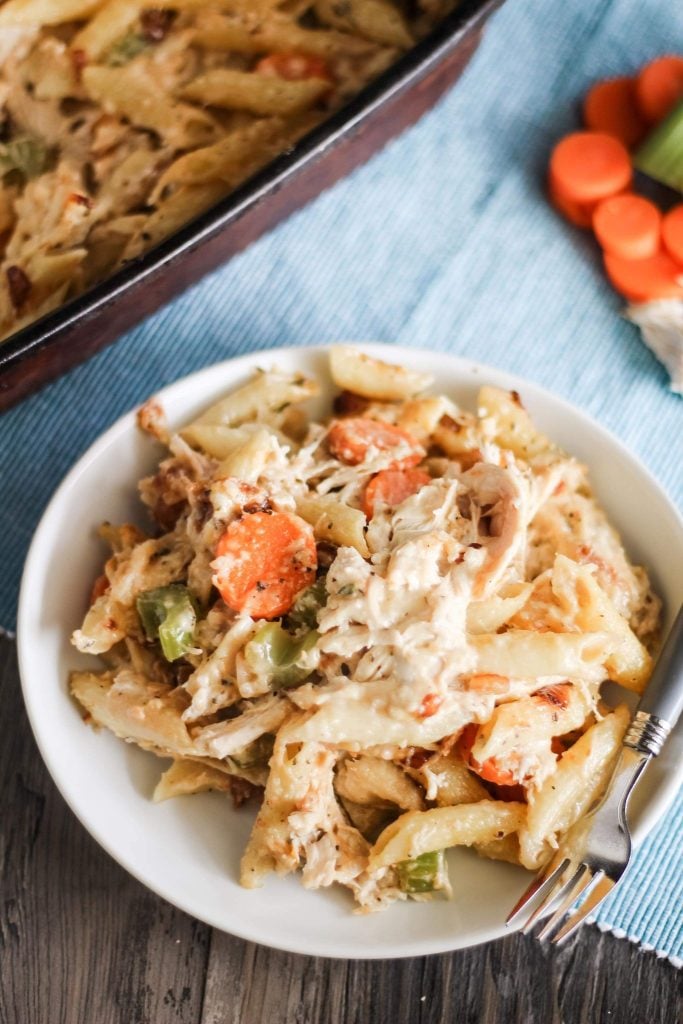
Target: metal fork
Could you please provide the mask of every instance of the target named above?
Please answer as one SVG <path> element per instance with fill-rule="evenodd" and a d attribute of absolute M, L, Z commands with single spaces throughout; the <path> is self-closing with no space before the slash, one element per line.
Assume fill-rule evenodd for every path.
<path fill-rule="evenodd" d="M 557 944 L 568 938 L 597 907 L 623 876 L 631 857 L 631 841 L 626 814 L 629 797 L 650 760 L 658 755 L 683 709 L 683 605 L 665 643 L 650 681 L 624 740 L 622 750 L 605 795 L 593 811 L 569 830 L 557 852 L 541 870 L 508 916 L 506 923 L 510 924 L 524 912 L 531 912 L 522 930 L 527 933 L 545 913 L 554 912 L 538 935 L 539 939 L 547 938 L 561 925 L 551 941 Z M 584 901 L 572 913 L 571 908 L 582 896 Z"/>

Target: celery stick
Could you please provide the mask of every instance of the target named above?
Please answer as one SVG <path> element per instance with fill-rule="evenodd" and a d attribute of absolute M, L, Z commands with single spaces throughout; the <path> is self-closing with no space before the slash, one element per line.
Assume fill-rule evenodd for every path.
<path fill-rule="evenodd" d="M 312 631 L 299 638 L 295 638 L 285 631 L 278 622 L 269 622 L 262 625 L 245 647 L 244 656 L 247 663 L 255 672 L 266 676 L 270 681 L 273 689 L 292 687 L 297 685 L 310 675 L 310 670 L 297 664 L 300 656 L 313 648 L 318 638 L 317 632 Z"/>
<path fill-rule="evenodd" d="M 677 191 L 683 191 L 683 103 L 680 103 L 674 110 L 647 138 L 634 155 L 633 160 L 634 166 L 640 171 L 655 180 Z"/>
<path fill-rule="evenodd" d="M 415 858 L 398 863 L 396 869 L 401 890 L 410 894 L 428 893 L 448 888 L 448 878 L 444 850 L 440 850 L 422 854 Z"/>
<path fill-rule="evenodd" d="M 157 588 L 139 594 L 136 601 L 137 610 L 148 639 L 158 639 L 165 657 L 170 663 L 182 657 L 192 649 L 196 622 L 196 609 L 188 588 L 181 584 L 174 584 Z"/>

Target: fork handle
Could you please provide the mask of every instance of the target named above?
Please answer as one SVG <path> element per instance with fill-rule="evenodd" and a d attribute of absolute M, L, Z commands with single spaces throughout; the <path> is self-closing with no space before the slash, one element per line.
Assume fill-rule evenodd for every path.
<path fill-rule="evenodd" d="M 642 753 L 657 756 L 683 710 L 683 610 L 682 606 L 664 644 L 651 678 L 638 706 L 637 712 L 624 740 L 624 744 Z"/>

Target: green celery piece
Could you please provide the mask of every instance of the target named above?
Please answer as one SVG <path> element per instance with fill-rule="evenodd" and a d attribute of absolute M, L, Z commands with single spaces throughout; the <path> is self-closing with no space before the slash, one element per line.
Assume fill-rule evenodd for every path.
<path fill-rule="evenodd" d="M 400 889 L 405 892 L 413 894 L 433 892 L 446 887 L 446 868 L 444 850 L 439 850 L 422 854 L 415 858 L 401 862 L 396 865 Z"/>
<path fill-rule="evenodd" d="M 634 166 L 640 171 L 655 180 L 679 192 L 683 192 L 683 101 L 673 111 L 646 139 L 633 156 Z"/>
<path fill-rule="evenodd" d="M 106 63 L 111 66 L 122 66 L 126 64 L 150 47 L 149 41 L 142 35 L 132 30 L 122 37 L 110 47 L 106 57 Z"/>
<path fill-rule="evenodd" d="M 17 171 L 26 179 L 30 179 L 40 174 L 46 167 L 49 161 L 49 151 L 47 146 L 39 139 L 28 136 L 19 136 L 3 144 L 0 144 L 0 175 L 4 175 L 13 171 Z"/>
<path fill-rule="evenodd" d="M 265 733 L 242 750 L 230 756 L 229 761 L 235 764 L 238 768 L 245 769 L 253 769 L 266 767 L 273 753 L 274 738 L 273 734 Z"/>
<path fill-rule="evenodd" d="M 194 647 L 194 634 L 197 618 L 196 606 L 188 589 L 184 584 L 172 584 L 168 586 L 156 588 L 139 594 L 136 600 L 136 607 L 146 634 L 149 640 L 159 640 L 164 656 L 169 662 L 177 660 L 185 655 Z"/>
<path fill-rule="evenodd" d="M 312 649 L 318 638 L 318 633 L 312 630 L 300 638 L 294 638 L 277 622 L 269 622 L 262 625 L 245 647 L 244 652 L 245 659 L 252 669 L 257 672 L 266 671 L 274 690 L 298 685 L 310 674 L 310 670 L 295 664 L 300 655 Z"/>
<path fill-rule="evenodd" d="M 321 576 L 315 582 L 300 593 L 287 615 L 287 622 L 295 631 L 301 629 L 314 630 L 317 626 L 317 612 L 326 605 L 327 596 L 325 576 Z"/>

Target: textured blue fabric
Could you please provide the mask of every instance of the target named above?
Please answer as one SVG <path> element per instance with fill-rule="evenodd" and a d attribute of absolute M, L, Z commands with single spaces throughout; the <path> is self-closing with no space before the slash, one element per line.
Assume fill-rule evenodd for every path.
<path fill-rule="evenodd" d="M 640 341 L 636 329 L 620 318 L 621 303 L 606 284 L 592 239 L 560 222 L 543 197 L 544 169 L 553 140 L 577 124 L 577 102 L 593 78 L 632 71 L 657 54 L 683 48 L 683 5 L 653 0 L 599 0 L 550 3 L 546 0 L 509 0 L 489 26 L 484 42 L 458 86 L 420 123 L 357 172 L 94 359 L 5 415 L 0 422 L 0 476 L 3 498 L 0 514 L 0 624 L 12 629 L 21 566 L 32 532 L 55 484 L 104 427 L 156 389 L 201 366 L 255 348 L 346 339 L 380 339 L 471 356 L 535 380 L 585 408 L 619 436 L 647 464 L 676 501 L 683 497 L 683 462 L 680 445 L 683 403 L 667 391 L 665 372 Z M 680 805 L 639 854 L 630 877 L 598 919 L 672 955 L 682 956 L 681 855 L 683 827 Z M 677 876 L 679 888 L 674 901 L 669 883 Z"/>

